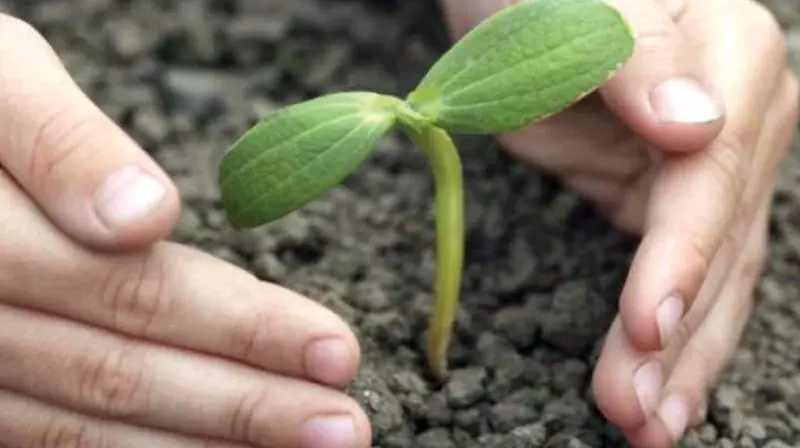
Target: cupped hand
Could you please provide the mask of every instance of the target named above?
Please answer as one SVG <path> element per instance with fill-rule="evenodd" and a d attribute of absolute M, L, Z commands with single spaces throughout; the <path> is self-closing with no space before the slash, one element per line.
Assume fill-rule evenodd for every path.
<path fill-rule="evenodd" d="M 312 448 L 369 447 L 371 434 L 366 416 L 355 402 L 336 389 L 354 377 L 360 357 L 356 339 L 342 320 L 311 301 L 276 286 L 262 283 L 242 270 L 194 250 L 158 241 L 170 232 L 179 206 L 175 187 L 151 159 L 80 92 L 42 36 L 22 21 L 0 14 L 0 203 L 4 212 L 0 227 L 0 446 L 160 448 L 227 447 Z"/>
<path fill-rule="evenodd" d="M 760 275 L 765 256 L 769 212 L 779 165 L 795 133 L 798 110 L 798 82 L 788 68 L 785 38 L 774 17 L 762 5 L 750 0 L 608 0 L 628 18 L 638 40 L 632 60 L 595 94 L 563 113 L 499 139 L 511 153 L 559 176 L 565 184 L 596 203 L 617 226 L 643 237 L 622 293 L 619 315 L 610 330 L 594 374 L 593 389 L 599 409 L 621 429 L 634 446 L 653 448 L 673 445 L 690 425 L 704 419 L 706 397 L 736 346 L 751 309 L 755 284 Z M 442 1 L 454 39 L 475 24 L 510 1 Z"/>

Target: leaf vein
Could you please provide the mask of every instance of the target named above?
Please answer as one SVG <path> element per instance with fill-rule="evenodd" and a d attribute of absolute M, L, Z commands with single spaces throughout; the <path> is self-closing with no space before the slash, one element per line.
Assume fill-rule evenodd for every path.
<path fill-rule="evenodd" d="M 290 182 L 296 178 L 302 176 L 306 173 L 310 166 L 322 159 L 337 149 L 344 142 L 370 123 L 365 121 L 360 124 L 350 131 L 336 142 L 321 153 L 310 163 L 298 170 L 293 172 L 268 191 L 260 194 L 249 204 L 244 206 L 239 213 L 240 218 L 247 218 L 250 213 L 258 206 L 260 201 L 266 196 L 272 194 L 277 194 Z M 372 132 L 381 127 L 376 125 L 370 132 L 370 137 Z"/>
<path fill-rule="evenodd" d="M 526 31 L 530 31 L 529 27 L 535 26 L 535 24 L 527 23 L 521 17 L 514 22 L 517 26 L 513 28 L 505 35 L 503 39 L 499 39 L 493 44 L 486 47 L 481 55 L 476 58 L 471 65 L 464 65 L 442 85 L 437 88 L 441 92 L 461 78 L 472 66 L 480 64 L 484 60 L 492 55 L 496 48 L 508 45 L 508 40 L 518 40 L 518 36 Z M 551 49 L 544 49 L 545 53 L 553 50 Z M 582 5 L 576 5 L 578 8 Z"/>
<path fill-rule="evenodd" d="M 576 78 L 583 76 L 593 71 L 595 68 L 590 68 L 582 71 L 575 75 L 569 78 L 563 79 L 560 81 L 538 90 L 520 95 L 516 94 L 511 94 L 483 102 L 458 105 L 446 105 L 442 106 L 442 110 L 455 111 L 463 109 L 468 109 L 493 105 L 507 101 L 512 98 L 525 97 L 529 97 L 533 95 L 541 94 L 543 92 L 556 89 L 572 81 Z"/>
<path fill-rule="evenodd" d="M 268 155 L 278 150 L 280 150 L 294 143 L 298 140 L 322 129 L 353 117 L 360 115 L 360 110 L 358 113 L 354 113 L 341 116 L 333 120 L 326 121 L 301 132 L 284 141 L 277 145 L 267 148 L 262 152 L 237 168 L 228 176 L 222 184 L 222 188 L 226 187 L 243 173 L 250 169 L 261 160 Z"/>
<path fill-rule="evenodd" d="M 550 49 L 536 57 L 519 61 L 494 73 L 489 76 L 479 79 L 451 92 L 447 93 L 447 97 L 453 97 L 480 86 L 489 81 L 503 75 L 508 72 L 516 69 L 523 65 L 531 63 L 536 63 L 546 56 L 550 56 L 555 52 L 563 51 L 574 46 L 599 37 L 608 30 L 595 30 L 584 35 L 558 45 Z"/>

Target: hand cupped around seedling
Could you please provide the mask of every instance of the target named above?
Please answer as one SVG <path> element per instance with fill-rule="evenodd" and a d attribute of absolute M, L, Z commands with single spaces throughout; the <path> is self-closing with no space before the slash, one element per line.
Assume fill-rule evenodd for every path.
<path fill-rule="evenodd" d="M 328 94 L 272 112 L 236 141 L 221 162 L 219 179 L 224 209 L 234 228 L 253 228 L 281 218 L 333 189 L 363 162 L 378 141 L 395 128 L 405 133 L 428 158 L 434 177 L 436 193 L 436 269 L 435 302 L 428 333 L 427 359 L 433 372 L 439 379 L 447 375 L 447 351 L 458 305 L 463 265 L 464 230 L 463 217 L 464 201 L 461 160 L 449 133 L 494 134 L 516 130 L 569 107 L 605 83 L 631 57 L 635 41 L 630 27 L 620 13 L 602 0 L 524 0 L 489 17 L 456 43 L 432 68 L 406 99 L 372 92 L 345 92 Z"/>

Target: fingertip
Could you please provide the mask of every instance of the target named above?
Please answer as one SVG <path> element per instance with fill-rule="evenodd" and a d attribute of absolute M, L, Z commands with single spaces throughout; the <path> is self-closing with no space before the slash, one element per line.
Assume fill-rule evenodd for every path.
<path fill-rule="evenodd" d="M 655 87 L 649 94 L 648 101 L 653 128 L 651 132 L 651 139 L 656 147 L 665 151 L 690 152 L 704 149 L 717 137 L 724 127 L 725 110 L 721 98 L 708 87 L 700 82 L 687 77 L 677 77 L 666 80 Z"/>
<path fill-rule="evenodd" d="M 104 251 L 137 249 L 152 244 L 168 235 L 177 220 L 179 209 L 179 201 L 176 189 L 167 176 L 136 142 L 131 138 L 93 102 L 72 78 L 47 41 L 31 26 L 21 21 L 0 14 L 0 34 L 13 45 L 0 45 L 3 63 L 0 69 L 0 116 L 13 118 L 3 121 L 0 137 L 0 164 L 64 234 L 87 248 Z M 13 67 L 28 67 L 20 72 Z"/>
<path fill-rule="evenodd" d="M 660 402 L 656 412 L 644 425 L 625 431 L 629 443 L 635 447 L 660 448 L 674 447 L 684 437 L 690 421 L 689 403 L 682 395 L 674 394 L 666 394 Z"/>
<path fill-rule="evenodd" d="M 636 348 L 643 351 L 658 351 L 663 348 L 660 331 L 659 332 L 657 305 L 654 308 L 654 301 L 634 292 L 636 284 L 633 284 L 623 292 L 620 304 L 620 314 L 621 324 L 627 337 Z"/>
<path fill-rule="evenodd" d="M 347 403 L 342 410 L 327 414 L 319 414 L 312 416 L 302 424 L 299 436 L 299 447 L 306 448 L 324 447 L 329 448 L 369 448 L 372 444 L 372 432 L 369 418 L 355 400 L 349 397 L 344 397 Z"/>
<path fill-rule="evenodd" d="M 643 354 L 630 344 L 621 325 L 621 320 L 617 319 L 610 330 L 592 378 L 592 389 L 597 407 L 608 421 L 621 428 L 631 428 L 644 424 L 646 417 L 654 411 L 662 385 L 660 366 L 653 361 L 647 361 Z"/>
<path fill-rule="evenodd" d="M 354 419 L 356 428 L 357 440 L 358 441 L 355 446 L 361 448 L 369 448 L 372 444 L 373 435 L 370 420 L 363 409 L 360 406 L 356 405 L 357 409 L 354 413 Z"/>
<path fill-rule="evenodd" d="M 98 249 L 111 250 L 129 250 L 146 247 L 168 236 L 176 223 L 180 212 L 180 199 L 177 189 L 167 176 L 158 169 L 134 164 L 114 169 L 104 177 L 95 190 L 91 199 L 93 220 L 97 224 L 92 236 L 85 237 L 90 245 Z"/>
<path fill-rule="evenodd" d="M 322 306 L 310 299 L 303 298 L 318 314 L 315 334 L 304 344 L 302 366 L 302 375 L 308 379 L 330 387 L 342 388 L 356 378 L 361 362 L 361 349 L 360 344 L 353 330 L 342 317 L 329 308 Z"/>
<path fill-rule="evenodd" d="M 639 82 L 624 72 L 599 91 L 610 110 L 636 134 L 648 143 L 655 149 L 670 153 L 687 153 L 701 150 L 710 145 L 723 129 L 725 121 L 725 113 L 724 106 L 718 96 L 700 82 L 688 77 L 678 76 L 657 82 L 652 86 Z"/>
<path fill-rule="evenodd" d="M 624 66 L 618 71 L 599 89 L 599 93 L 613 114 L 639 136 L 656 149 L 661 151 L 682 153 L 696 151 L 708 146 L 721 131 L 724 119 L 724 105 L 719 96 L 708 84 L 706 70 L 701 61 L 701 54 L 676 21 L 676 15 L 682 15 L 687 5 L 682 1 L 666 2 L 662 0 L 611 0 L 620 10 L 631 24 L 636 41 L 633 53 Z"/>
<path fill-rule="evenodd" d="M 676 442 L 671 439 L 663 423 L 655 416 L 645 424 L 637 428 L 627 429 L 624 433 L 629 445 L 635 448 L 675 448 Z"/>
<path fill-rule="evenodd" d="M 355 378 L 360 360 L 360 351 L 357 344 L 347 335 L 315 339 L 308 344 L 304 352 L 304 373 L 307 378 L 332 387 L 343 387 Z"/>
<path fill-rule="evenodd" d="M 699 125 L 718 123 L 724 115 L 723 105 L 717 95 L 711 92 L 710 88 L 688 77 L 676 77 L 665 80 L 652 89 L 648 96 L 648 102 L 655 121 L 666 124 L 676 124 Z"/>
<path fill-rule="evenodd" d="M 679 231 L 671 227 L 650 227 L 647 232 L 636 254 L 620 298 L 620 314 L 623 328 L 631 343 L 638 349 L 644 351 L 662 351 L 680 328 L 686 311 L 690 309 L 694 298 L 705 278 L 708 271 L 708 264 L 693 247 Z"/>

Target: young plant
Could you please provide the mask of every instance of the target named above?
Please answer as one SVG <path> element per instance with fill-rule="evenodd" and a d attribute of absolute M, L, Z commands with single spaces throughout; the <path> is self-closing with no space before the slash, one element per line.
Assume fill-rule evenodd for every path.
<path fill-rule="evenodd" d="M 283 217 L 334 188 L 363 162 L 377 142 L 393 129 L 401 130 L 427 156 L 433 174 L 436 194 L 436 261 L 435 303 L 428 332 L 427 359 L 434 374 L 441 379 L 447 375 L 447 351 L 458 305 L 461 285 L 464 240 L 462 168 L 459 154 L 449 133 L 492 134 L 515 130 L 567 108 L 599 87 L 630 58 L 635 44 L 631 29 L 620 13 L 602 0 L 524 0 L 497 13 L 475 27 L 436 62 L 424 78 L 405 99 L 373 92 L 346 92 L 330 94 L 289 106 L 268 115 L 234 143 L 221 162 L 219 179 L 223 205 L 234 228 L 253 228 Z"/>

